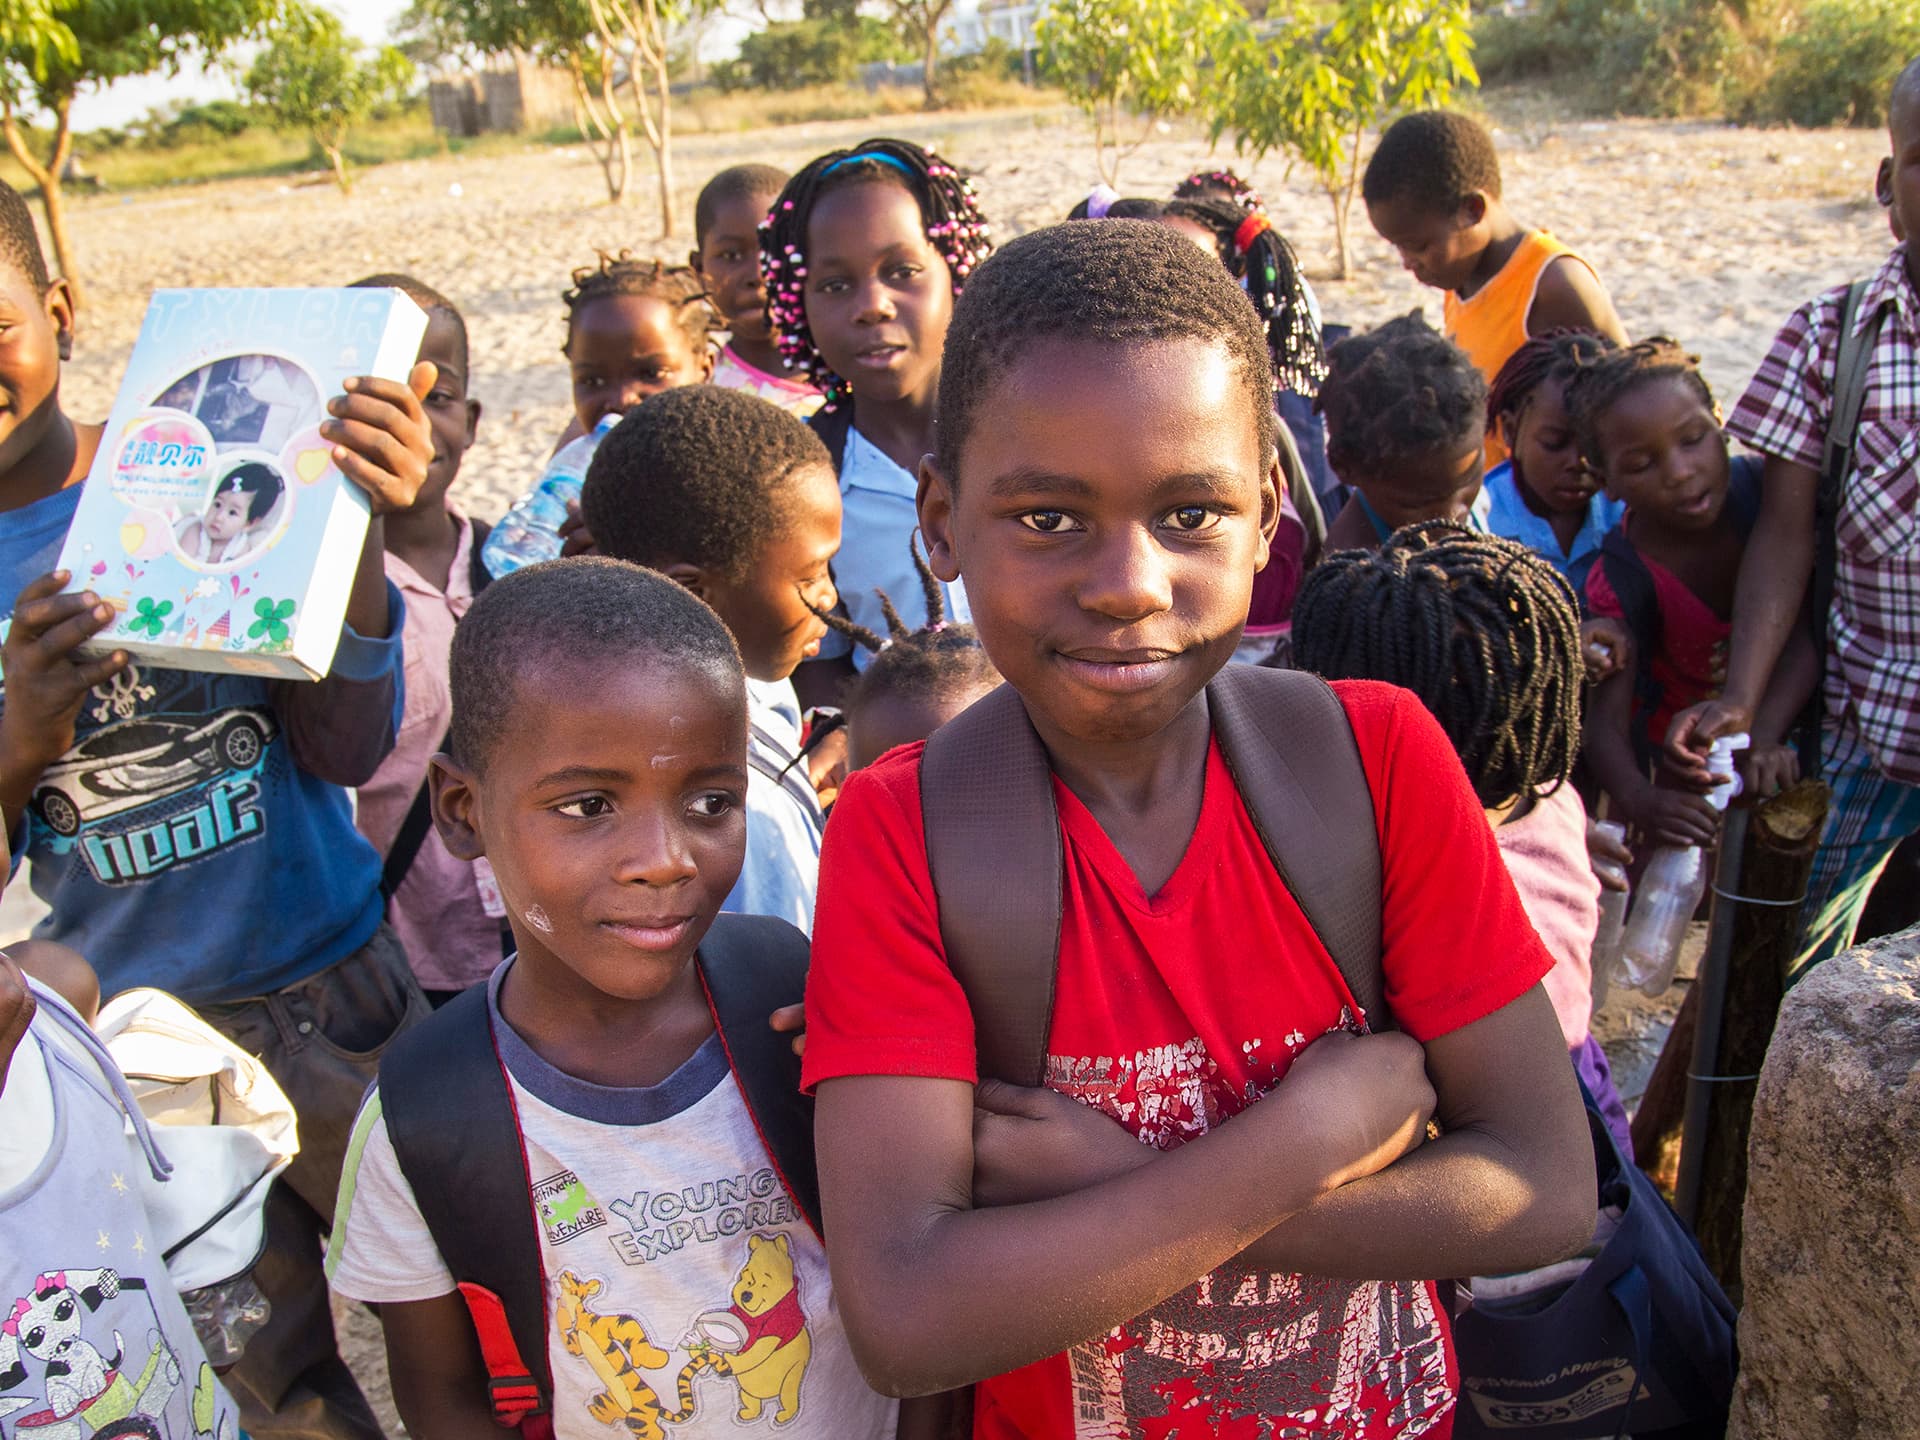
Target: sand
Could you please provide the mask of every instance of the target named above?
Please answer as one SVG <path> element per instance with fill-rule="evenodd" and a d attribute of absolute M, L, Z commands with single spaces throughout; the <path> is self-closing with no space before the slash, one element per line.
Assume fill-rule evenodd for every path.
<path fill-rule="evenodd" d="M 625 206 L 607 205 L 598 167 L 585 149 L 531 148 L 515 155 L 402 162 L 366 171 L 351 199 L 327 187 L 260 179 L 77 200 L 71 220 L 90 300 L 66 383 L 71 414 L 104 416 L 153 286 L 338 284 L 374 271 L 408 271 L 448 294 L 466 311 L 472 336 L 472 389 L 485 406 L 478 444 L 468 454 L 458 491 L 472 512 L 492 517 L 531 483 L 570 413 L 559 296 L 572 267 L 592 262 L 597 248 L 684 258 L 691 233 L 660 242 L 649 166 Z M 1715 388 L 1730 405 L 1787 312 L 1804 298 L 1877 264 L 1889 244 L 1884 215 L 1869 197 L 1873 170 L 1887 143 L 1881 131 L 1750 131 L 1710 123 L 1566 122 L 1494 96 L 1508 200 L 1522 220 L 1550 228 L 1595 263 L 1632 334 L 1670 333 L 1701 353 Z M 889 130 L 934 146 L 974 174 L 986 209 L 1003 239 L 1060 218 L 1096 177 L 1088 129 L 1068 110 L 1054 110 L 918 116 L 888 123 Z M 684 140 L 677 151 L 687 229 L 698 183 L 723 165 L 753 158 L 793 167 L 823 149 L 851 144 L 874 130 L 871 122 L 835 122 Z M 1353 281 L 1315 280 L 1328 320 L 1363 326 L 1420 307 L 1438 324 L 1439 295 L 1416 285 L 1356 212 Z M 1326 198 L 1277 156 L 1247 168 L 1315 277 L 1331 268 L 1332 212 Z M 1203 136 L 1172 130 L 1126 162 L 1122 189 L 1157 196 L 1210 157 Z"/>

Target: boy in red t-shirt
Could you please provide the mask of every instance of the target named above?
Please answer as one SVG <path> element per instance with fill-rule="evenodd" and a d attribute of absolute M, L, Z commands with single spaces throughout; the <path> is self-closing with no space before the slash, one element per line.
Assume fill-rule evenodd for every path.
<path fill-rule="evenodd" d="M 825 840 L 809 992 L 806 1079 L 819 1090 L 816 1134 L 835 1281 L 857 1357 L 877 1388 L 910 1395 L 978 1382 L 975 1435 L 1000 1440 L 1098 1436 L 1447 1435 L 1459 1384 L 1431 1277 L 1519 1270 L 1560 1257 L 1589 1238 L 1594 1214 L 1590 1144 L 1552 1011 L 1537 983 L 1552 964 L 1522 912 L 1476 798 L 1443 734 L 1416 698 L 1381 684 L 1339 686 L 1369 781 L 1382 851 L 1385 991 L 1403 1035 L 1347 1036 L 1364 1017 L 1264 850 L 1214 741 L 1204 686 L 1233 653 L 1278 510 L 1269 362 L 1257 316 L 1227 275 L 1179 237 L 1149 224 L 1117 222 L 1036 231 L 985 262 L 957 304 L 944 359 L 936 455 L 922 463 L 920 518 L 936 573 L 966 580 L 981 641 L 1024 705 L 1052 761 L 1063 840 L 1063 910 L 1046 1089 L 1021 1092 L 977 1080 L 972 1014 L 944 956 L 918 801 L 920 748 L 905 746 L 848 780 Z M 1446 1133 L 1420 1145 L 1430 1111 Z"/>

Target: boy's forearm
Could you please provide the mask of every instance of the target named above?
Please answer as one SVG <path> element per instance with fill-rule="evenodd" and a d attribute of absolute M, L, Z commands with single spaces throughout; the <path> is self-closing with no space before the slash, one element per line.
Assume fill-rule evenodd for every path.
<path fill-rule="evenodd" d="M 1760 702 L 1753 713 L 1752 740 L 1757 745 L 1780 744 L 1821 681 L 1820 653 L 1804 624 L 1794 623 Z"/>
<path fill-rule="evenodd" d="M 1736 590 L 1732 635 L 1724 700 L 1752 714 L 1757 708 L 1799 616 L 1815 560 L 1815 498 L 1820 477 L 1809 468 L 1771 459 L 1766 462 L 1763 501 L 1758 519 L 1742 560 Z M 1824 627 L 1824 615 L 1813 621 Z"/>
<path fill-rule="evenodd" d="M 1629 819 L 1636 815 L 1638 798 L 1650 783 L 1635 757 L 1626 727 L 1630 723 L 1630 693 L 1634 676 L 1627 671 L 1605 680 L 1595 694 L 1582 749 L 1593 778 Z"/>
<path fill-rule="evenodd" d="M 391 628 L 385 568 L 384 523 L 380 515 L 372 515 L 354 577 L 345 614 L 345 624 L 359 634 L 371 638 L 386 636 Z"/>
<path fill-rule="evenodd" d="M 843 1079 L 822 1087 L 819 1114 L 823 1178 L 828 1178 L 827 1225 L 842 1238 L 829 1255 L 853 1346 L 871 1383 L 888 1394 L 917 1395 L 950 1389 L 1035 1362 L 1113 1328 L 1184 1288 L 1319 1196 L 1330 1182 L 1313 1158 L 1322 1150 L 1282 1103 L 1265 1104 L 1172 1153 L 1071 1196 L 997 1209 L 969 1210 L 962 1192 L 909 1227 L 841 1223 L 842 1201 L 830 1182 L 835 1173 L 880 1178 L 898 1162 L 890 1142 L 866 1138 L 837 1111 Z M 963 1097 L 957 1124 L 967 1125 L 971 1108 Z M 1275 1165 L 1273 1156 L 1297 1156 L 1294 1164 Z"/>

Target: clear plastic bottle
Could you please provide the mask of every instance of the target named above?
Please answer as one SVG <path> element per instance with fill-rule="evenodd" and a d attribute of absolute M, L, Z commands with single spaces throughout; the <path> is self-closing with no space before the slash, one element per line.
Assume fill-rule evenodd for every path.
<path fill-rule="evenodd" d="M 593 431 L 570 442 L 553 456 L 534 488 L 517 500 L 493 527 L 483 547 L 482 560 L 488 572 L 496 579 L 524 566 L 559 557 L 563 545 L 558 531 L 568 517 L 568 504 L 580 498 L 587 468 L 601 440 L 624 416 L 613 411 L 599 421 Z"/>
<path fill-rule="evenodd" d="M 1591 953 L 1592 1004 L 1596 1011 L 1604 1005 L 1611 975 L 1618 960 L 1624 937 L 1624 927 L 1631 895 L 1628 889 L 1603 888 L 1599 903 L 1599 922 Z M 1616 861 L 1595 859 L 1594 870 L 1624 887 L 1629 883 L 1626 868 Z M 1599 821 L 1595 828 L 1616 842 L 1625 843 L 1625 825 L 1614 821 Z"/>
<path fill-rule="evenodd" d="M 1705 894 L 1707 880 L 1706 856 L 1699 846 L 1662 847 L 1654 852 L 1644 872 L 1625 931 L 1617 971 L 1622 982 L 1650 996 L 1659 996 L 1671 986 L 1687 929 Z M 1717 782 L 1707 799 L 1721 811 L 1740 789 L 1733 767 L 1733 753 L 1749 744 L 1746 734 L 1715 740 L 1707 763 Z"/>
<path fill-rule="evenodd" d="M 181 1295 L 190 1319 L 212 1365 L 223 1369 L 239 1361 L 249 1340 L 264 1327 L 271 1314 L 271 1307 L 248 1271 L 229 1280 Z"/>

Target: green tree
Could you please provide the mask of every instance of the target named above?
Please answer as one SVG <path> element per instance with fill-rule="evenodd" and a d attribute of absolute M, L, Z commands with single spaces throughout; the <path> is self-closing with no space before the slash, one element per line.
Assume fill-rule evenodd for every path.
<path fill-rule="evenodd" d="M 1045 70 L 1094 122 L 1098 169 L 1104 181 L 1116 185 L 1120 163 L 1140 148 L 1163 120 L 1199 111 L 1216 47 L 1235 24 L 1246 20 L 1237 0 L 1055 0 L 1034 27 Z"/>
<path fill-rule="evenodd" d="M 1230 133 L 1239 152 L 1258 157 L 1280 149 L 1311 167 L 1333 206 L 1336 230 L 1336 264 L 1340 279 L 1350 279 L 1349 224 L 1360 177 L 1360 155 L 1365 132 L 1396 110 L 1446 105 L 1459 85 L 1478 86 L 1472 58 L 1468 0 L 1336 0 L 1330 5 L 1297 7 L 1258 26 L 1246 19 L 1231 27 L 1220 46 L 1211 123 L 1214 139 Z"/>
<path fill-rule="evenodd" d="M 72 148 L 71 109 L 79 92 L 123 78 L 160 71 L 175 73 L 186 58 L 213 59 L 237 40 L 258 35 L 278 11 L 280 0 L 0 0 L 0 129 L 12 153 L 40 189 L 58 269 L 78 291 L 80 281 L 71 246 L 61 182 Z M 22 111 L 45 111 L 53 121 L 45 136 L 27 131 Z"/>
<path fill-rule="evenodd" d="M 926 108 L 933 109 L 940 103 L 938 84 L 939 45 L 938 30 L 954 6 L 955 0 L 890 0 L 891 18 L 903 41 L 916 49 L 921 61 L 923 86 Z"/>
<path fill-rule="evenodd" d="M 401 97 L 413 81 L 414 65 L 400 50 L 387 45 L 370 54 L 358 40 L 347 34 L 340 19 L 328 10 L 295 2 L 268 32 L 267 42 L 243 77 L 246 90 L 279 128 L 306 133 L 329 161 L 342 193 L 350 192 L 352 182 L 342 149 L 349 131 L 380 105 Z"/>

